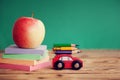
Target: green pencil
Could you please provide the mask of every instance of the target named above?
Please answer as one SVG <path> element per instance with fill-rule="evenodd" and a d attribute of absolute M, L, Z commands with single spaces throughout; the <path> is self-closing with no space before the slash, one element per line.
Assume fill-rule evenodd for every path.
<path fill-rule="evenodd" d="M 74 44 L 70 44 L 66 43 L 64 44 L 55 44 L 52 46 L 57 47 L 75 47 L 80 45 Z"/>

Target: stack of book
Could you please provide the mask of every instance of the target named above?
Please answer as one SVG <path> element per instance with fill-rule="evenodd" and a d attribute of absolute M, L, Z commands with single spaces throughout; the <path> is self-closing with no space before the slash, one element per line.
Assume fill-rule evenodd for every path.
<path fill-rule="evenodd" d="M 75 52 L 76 53 L 79 53 L 81 51 L 79 50 L 78 50 L 77 46 L 79 45 L 73 44 L 54 44 L 53 46 L 53 50 L 55 54 L 71 54 Z M 76 51 L 77 51 L 78 52 L 76 52 Z"/>
<path fill-rule="evenodd" d="M 49 57 L 47 49 L 47 46 L 46 45 L 42 45 L 37 48 L 31 49 L 26 49 L 20 48 L 15 45 L 12 45 L 6 48 L 4 53 L 0 55 L 0 68 L 8 69 L 23 70 L 28 71 L 32 71 L 42 68 L 48 67 L 50 66 Z"/>

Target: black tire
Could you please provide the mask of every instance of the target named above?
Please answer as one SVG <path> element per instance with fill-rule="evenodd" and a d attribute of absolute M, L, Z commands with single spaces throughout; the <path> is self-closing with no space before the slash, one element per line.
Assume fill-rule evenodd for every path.
<path fill-rule="evenodd" d="M 72 65 L 72 69 L 75 70 L 80 70 L 78 69 L 82 68 L 82 63 L 79 61 L 73 61 Z M 77 68 L 76 66 L 77 64 Z"/>
<path fill-rule="evenodd" d="M 54 69 L 58 70 L 62 70 L 64 67 L 64 63 L 63 62 L 59 60 L 60 61 L 55 62 L 54 67 Z M 59 65 L 60 65 L 60 66 L 59 67 Z"/>

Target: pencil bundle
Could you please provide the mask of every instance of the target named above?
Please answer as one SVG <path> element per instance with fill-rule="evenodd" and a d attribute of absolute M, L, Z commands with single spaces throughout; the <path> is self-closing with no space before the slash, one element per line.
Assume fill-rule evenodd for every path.
<path fill-rule="evenodd" d="M 79 45 L 73 44 L 54 44 L 53 46 L 53 50 L 55 54 L 66 54 L 79 53 L 81 51 L 76 47 Z"/>
<path fill-rule="evenodd" d="M 10 45 L 10 46 L 6 48 L 4 53 L 0 55 L 0 68 L 9 69 L 21 70 L 30 71 L 36 70 L 42 68 L 44 68 L 50 66 L 49 57 L 47 49 L 47 46 L 45 45 L 40 45 L 39 47 L 31 49 L 28 49 L 20 48 L 15 45 Z"/>

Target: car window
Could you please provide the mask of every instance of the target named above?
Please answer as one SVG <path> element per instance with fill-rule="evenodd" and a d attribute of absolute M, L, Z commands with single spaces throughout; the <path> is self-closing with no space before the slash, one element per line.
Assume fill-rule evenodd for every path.
<path fill-rule="evenodd" d="M 68 59 L 71 61 L 72 61 L 72 58 L 69 57 Z"/>
<path fill-rule="evenodd" d="M 58 60 L 67 61 L 72 61 L 72 58 L 65 56 L 63 57 L 62 57 Z"/>

